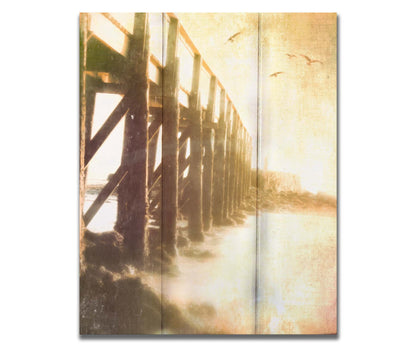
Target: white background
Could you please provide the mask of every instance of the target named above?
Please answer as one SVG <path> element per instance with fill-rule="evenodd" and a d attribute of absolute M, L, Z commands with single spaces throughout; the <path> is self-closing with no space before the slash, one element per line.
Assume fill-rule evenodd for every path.
<path fill-rule="evenodd" d="M 41 345 L 45 346 L 146 344 L 192 345 L 196 342 L 202 344 L 262 344 L 297 345 L 301 344 L 378 345 L 411 345 L 416 322 L 415 247 L 415 176 L 416 89 L 414 12 L 410 1 L 257 1 L 233 3 L 220 0 L 186 2 L 166 1 L 144 5 L 142 1 L 13 1 L 3 3 L 1 21 L 1 65 L 0 82 L 2 87 L 0 148 L 1 152 L 1 202 L 0 277 L 0 343 L 4 346 Z M 78 113 L 78 12 L 103 11 L 170 11 L 337 12 L 339 16 L 339 241 L 339 299 L 339 337 L 327 339 L 294 338 L 266 339 L 170 339 L 166 338 L 124 339 L 80 339 L 78 335 Z"/>

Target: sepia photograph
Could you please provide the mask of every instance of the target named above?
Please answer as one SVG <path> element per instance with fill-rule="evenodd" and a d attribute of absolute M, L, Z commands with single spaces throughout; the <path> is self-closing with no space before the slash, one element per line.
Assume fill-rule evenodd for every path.
<path fill-rule="evenodd" d="M 79 138 L 79 262 L 79 318 L 81 335 L 183 335 L 336 335 L 338 331 L 337 239 L 337 13 L 80 13 L 79 52 L 80 99 Z"/>

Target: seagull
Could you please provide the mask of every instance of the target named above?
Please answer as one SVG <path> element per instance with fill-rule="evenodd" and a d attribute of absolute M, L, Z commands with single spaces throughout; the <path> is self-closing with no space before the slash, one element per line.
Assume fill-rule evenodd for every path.
<path fill-rule="evenodd" d="M 287 53 L 286 54 L 289 58 L 290 59 L 296 57 L 296 55 Z"/>
<path fill-rule="evenodd" d="M 269 77 L 276 77 L 280 74 L 285 73 L 281 71 L 278 72 L 276 72 L 269 75 Z"/>
<path fill-rule="evenodd" d="M 312 59 L 305 55 L 300 54 L 302 55 L 301 56 L 305 58 L 307 61 L 307 65 L 311 65 L 313 63 L 320 63 L 322 66 L 323 64 L 321 61 L 317 60 L 312 60 Z"/>
<path fill-rule="evenodd" d="M 238 32 L 232 35 L 232 36 L 227 39 L 226 44 L 228 41 L 233 42 L 234 42 L 235 38 L 242 33 L 240 32 Z"/>

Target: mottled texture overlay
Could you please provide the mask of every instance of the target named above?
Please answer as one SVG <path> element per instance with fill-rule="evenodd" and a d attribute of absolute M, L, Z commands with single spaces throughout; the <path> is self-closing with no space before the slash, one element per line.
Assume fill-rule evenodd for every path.
<path fill-rule="evenodd" d="M 84 335 L 135 334 L 337 334 L 337 15 L 332 13 L 81 13 L 80 18 L 80 265 L 80 333 Z"/>

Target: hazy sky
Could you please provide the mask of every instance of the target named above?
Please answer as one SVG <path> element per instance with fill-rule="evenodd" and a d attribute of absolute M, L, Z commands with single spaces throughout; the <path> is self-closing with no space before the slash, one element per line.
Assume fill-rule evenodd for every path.
<path fill-rule="evenodd" d="M 259 136 L 259 166 L 263 168 L 267 157 L 268 170 L 291 172 L 300 175 L 304 187 L 314 192 L 323 191 L 332 194 L 336 193 L 336 40 L 336 14 L 266 14 L 244 13 L 228 14 L 177 14 L 180 20 L 208 63 L 227 89 L 251 135 L 256 138 L 258 116 L 260 121 Z M 309 64 L 302 54 L 322 62 Z M 227 38 L 240 31 L 234 42 L 227 42 Z M 268 75 L 277 71 L 284 71 L 275 78 Z M 291 59 L 286 53 L 295 54 Z"/>

